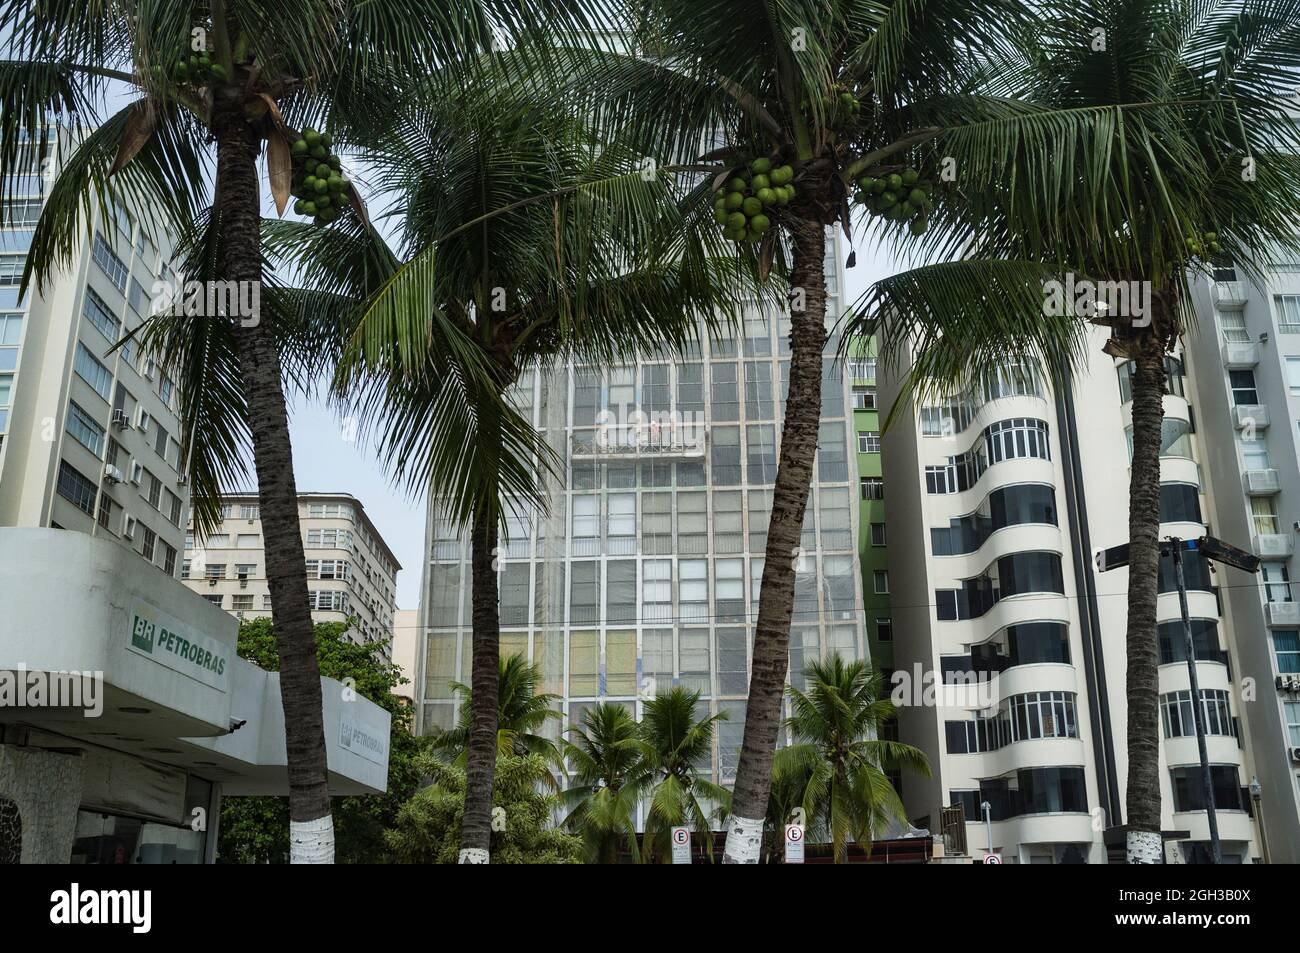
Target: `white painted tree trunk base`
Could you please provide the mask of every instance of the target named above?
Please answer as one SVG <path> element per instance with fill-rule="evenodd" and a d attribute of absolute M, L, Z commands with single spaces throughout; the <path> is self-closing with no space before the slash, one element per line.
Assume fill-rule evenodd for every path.
<path fill-rule="evenodd" d="M 488 849 L 472 848 L 468 848 L 459 850 L 458 864 L 490 864 L 490 853 Z"/>
<path fill-rule="evenodd" d="M 1163 858 L 1162 836 L 1156 832 L 1137 831 L 1129 830 L 1126 836 L 1127 864 L 1160 864 Z"/>
<path fill-rule="evenodd" d="M 758 864 L 760 858 L 764 823 L 764 819 L 748 819 L 732 815 L 729 819 L 727 828 L 723 864 Z"/>
<path fill-rule="evenodd" d="M 314 820 L 303 822 L 290 821 L 290 864 L 334 864 L 335 842 L 332 814 Z"/>

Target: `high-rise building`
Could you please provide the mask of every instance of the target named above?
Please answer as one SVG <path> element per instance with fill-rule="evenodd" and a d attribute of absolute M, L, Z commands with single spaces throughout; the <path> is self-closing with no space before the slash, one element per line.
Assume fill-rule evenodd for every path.
<path fill-rule="evenodd" d="M 888 677 L 893 667 L 893 627 L 890 613 L 889 574 L 883 474 L 881 458 L 881 420 L 877 400 L 876 384 L 877 350 L 874 340 L 863 340 L 854 344 L 847 366 L 852 387 L 851 394 L 859 504 L 858 547 L 864 605 L 864 622 L 873 666 Z"/>
<path fill-rule="evenodd" d="M 299 521 L 303 539 L 312 616 L 316 622 L 343 622 L 355 617 L 357 624 L 350 632 L 357 642 L 390 642 L 393 635 L 397 573 L 401 567 L 393 553 L 367 515 L 360 501 L 348 493 L 299 493 Z M 263 530 L 256 493 L 233 493 L 223 496 L 220 526 L 204 538 L 196 538 L 192 530 L 186 536 L 182 580 L 210 602 L 240 618 L 270 617 L 272 604 L 265 569 Z M 391 660 L 391 644 L 383 652 Z"/>
<path fill-rule="evenodd" d="M 1300 261 L 1272 272 L 1259 284 L 1227 266 L 1196 286 L 1197 331 L 1191 340 L 1200 426 L 1214 429 L 1216 450 L 1204 463 L 1215 489 L 1212 512 L 1217 535 L 1250 550 L 1262 560 L 1260 585 L 1233 584 L 1223 591 L 1238 631 L 1239 678 L 1252 680 L 1252 700 L 1242 707 L 1251 731 L 1264 841 L 1273 862 L 1300 863 L 1300 609 L 1290 576 L 1300 515 Z"/>
<path fill-rule="evenodd" d="M 788 313 L 747 305 L 742 326 L 701 344 L 685 357 L 661 354 L 616 367 L 563 366 L 550 373 L 524 372 L 513 398 L 563 460 L 563 475 L 547 486 L 549 513 L 519 513 L 505 521 L 499 555 L 501 653 L 522 653 L 541 668 L 542 690 L 560 696 L 566 728 L 599 701 L 623 703 L 639 718 L 643 700 L 675 684 L 699 690 L 706 711 L 727 714 L 714 739 L 713 778 L 724 783 L 733 779 L 743 731 L 751 652 L 789 366 Z M 797 569 L 789 680 L 799 685 L 805 661 L 833 649 L 854 658 L 863 656 L 862 599 L 856 561 L 857 494 L 851 460 L 847 381 L 838 362 L 826 361 L 818 458 Z M 471 658 L 469 557 L 464 535 L 440 517 L 435 500 L 431 503 L 422 604 L 424 645 L 418 682 L 420 730 L 427 733 L 453 725 L 457 702 L 448 682 L 468 682 Z M 838 318 L 842 281 L 834 238 L 827 261 L 829 325 Z"/>
<path fill-rule="evenodd" d="M 189 499 L 174 382 L 129 339 L 114 351 L 114 346 L 148 317 L 156 283 L 174 281 L 171 240 L 152 226 L 149 216 L 118 205 L 105 216 L 95 207 L 89 233 L 76 235 L 68 264 L 52 274 L 46 285 L 19 298 L 18 287 L 37 221 L 56 167 L 53 154 L 38 155 L 35 142 L 22 146 L 18 168 L 29 171 L 8 183 L 0 245 L 0 525 L 62 528 L 118 540 L 171 577 L 177 572 Z"/>
<path fill-rule="evenodd" d="M 1029 863 L 1100 862 L 1123 856 L 1124 793 L 1127 775 L 1125 673 L 1127 568 L 1099 573 L 1094 553 L 1127 542 L 1131 366 L 1102 354 L 1103 333 L 1092 333 L 1084 369 L 1055 387 L 1041 368 L 1014 364 L 989 367 L 960 394 L 922 406 L 887 431 L 883 453 L 891 572 L 896 677 L 904 678 L 899 736 L 928 753 L 934 777 L 903 776 L 903 798 L 913 820 L 938 831 L 943 807 L 963 806 L 971 848 L 991 846 L 1009 861 Z M 1247 786 L 1253 772 L 1240 681 L 1246 657 L 1240 646 L 1260 636 L 1222 615 L 1223 594 L 1255 583 L 1239 570 L 1215 568 L 1192 552 L 1184 562 L 1218 824 L 1225 860 L 1247 861 L 1259 855 Z M 1166 556 L 1159 578 L 1160 789 L 1167 858 L 1179 862 L 1200 862 L 1208 856 L 1208 827 L 1174 572 Z M 1203 480 L 1203 466 L 1232 430 L 1228 418 L 1197 412 L 1181 357 L 1170 356 L 1161 459 L 1161 536 L 1201 537 L 1224 488 Z M 885 408 L 898 396 L 897 380 L 881 383 Z"/>

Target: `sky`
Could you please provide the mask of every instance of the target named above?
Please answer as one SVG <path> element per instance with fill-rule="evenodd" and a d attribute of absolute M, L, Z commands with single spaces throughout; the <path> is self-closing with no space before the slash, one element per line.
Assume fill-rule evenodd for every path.
<path fill-rule="evenodd" d="M 383 467 L 361 439 L 351 441 L 337 414 L 320 400 L 309 401 L 297 399 L 290 410 L 295 475 L 299 491 L 346 492 L 356 497 L 403 567 L 397 577 L 397 608 L 414 609 L 419 607 L 422 557 L 426 515 L 424 494 L 415 499 L 391 483 Z M 876 280 L 894 273 L 902 267 L 891 249 L 859 234 L 855 234 L 856 266 L 846 272 L 847 303 L 856 299 Z"/>

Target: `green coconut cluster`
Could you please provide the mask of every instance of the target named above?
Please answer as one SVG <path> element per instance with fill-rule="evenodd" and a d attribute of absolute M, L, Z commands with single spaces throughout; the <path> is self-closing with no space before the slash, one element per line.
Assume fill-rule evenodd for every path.
<path fill-rule="evenodd" d="M 1224 251 L 1219 239 L 1218 233 L 1213 231 L 1189 233 L 1186 239 L 1188 249 L 1192 255 L 1201 258 L 1220 255 Z"/>
<path fill-rule="evenodd" d="M 171 78 L 179 84 L 188 84 L 198 86 L 207 86 L 217 82 L 224 82 L 229 79 L 229 71 L 222 63 L 213 61 L 208 52 L 190 53 L 188 58 L 180 58 L 171 66 Z M 161 78 L 161 67 L 155 67 L 155 75 Z"/>
<path fill-rule="evenodd" d="M 309 128 L 290 147 L 293 168 L 292 193 L 297 199 L 293 207 L 295 214 L 312 217 L 317 225 L 327 225 L 338 218 L 350 183 L 342 174 L 339 157 L 330 151 L 332 140 L 329 134 Z"/>
<path fill-rule="evenodd" d="M 855 194 L 855 200 L 873 213 L 891 221 L 910 222 L 910 230 L 913 235 L 921 235 L 927 231 L 929 213 L 933 206 L 932 198 L 933 184 L 923 180 L 918 170 L 911 168 L 880 177 L 864 175 L 857 180 L 858 190 Z"/>
<path fill-rule="evenodd" d="M 744 169 L 738 170 L 726 179 L 715 194 L 715 219 L 723 226 L 725 237 L 735 242 L 755 242 L 772 226 L 771 212 L 776 208 L 787 205 L 796 194 L 793 182 L 794 171 L 791 165 L 775 166 L 769 158 L 756 158 Z"/>

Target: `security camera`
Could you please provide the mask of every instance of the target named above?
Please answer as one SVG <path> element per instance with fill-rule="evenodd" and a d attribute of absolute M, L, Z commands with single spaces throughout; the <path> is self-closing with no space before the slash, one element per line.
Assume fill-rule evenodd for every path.
<path fill-rule="evenodd" d="M 232 717 L 229 721 L 228 733 L 232 733 L 240 729 L 247 723 L 246 719 Z"/>

